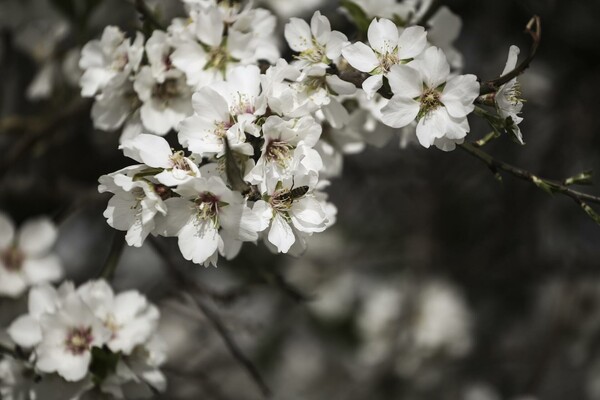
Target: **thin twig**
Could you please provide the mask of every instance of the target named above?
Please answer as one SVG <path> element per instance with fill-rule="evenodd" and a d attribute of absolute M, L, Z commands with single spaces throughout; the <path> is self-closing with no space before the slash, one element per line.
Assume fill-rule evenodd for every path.
<path fill-rule="evenodd" d="M 230 353 L 245 369 L 256 384 L 265 398 L 271 398 L 271 390 L 267 385 L 258 369 L 255 365 L 243 352 L 237 343 L 229 334 L 219 315 L 198 296 L 191 293 L 188 293 L 195 304 L 211 323 L 222 339 Z"/>
<path fill-rule="evenodd" d="M 528 55 L 524 60 L 511 71 L 500 77 L 489 81 L 484 82 L 481 84 L 480 93 L 485 94 L 495 92 L 504 84 L 510 81 L 521 74 L 527 69 L 534 58 L 540 45 L 542 30 L 540 16 L 534 15 L 526 26 L 525 32 L 529 34 L 533 41 Z"/>
<path fill-rule="evenodd" d="M 496 159 L 487 153 L 477 148 L 473 144 L 467 143 L 463 143 L 458 146 L 469 154 L 477 158 L 483 162 L 494 172 L 500 170 L 510 174 L 517 178 L 534 184 L 539 187 L 543 184 L 548 185 L 551 191 L 562 194 L 573 199 L 578 202 L 588 202 L 596 204 L 600 204 L 600 197 L 570 189 L 559 181 L 541 178 L 530 172 L 511 165 L 502 161 Z"/>
<path fill-rule="evenodd" d="M 197 306 L 211 323 L 222 339 L 228 350 L 232 356 L 247 372 L 250 377 L 256 384 L 265 398 L 271 398 L 271 392 L 254 363 L 246 356 L 234 340 L 229 334 L 218 314 L 209 307 L 196 293 L 206 294 L 206 288 L 193 279 L 189 279 L 177 266 L 170 255 L 167 249 L 154 237 L 150 237 L 149 240 L 158 254 L 166 262 L 170 274 L 183 288 L 194 301 Z"/>
<path fill-rule="evenodd" d="M 147 5 L 144 0 L 135 0 L 135 7 L 138 13 L 142 15 L 144 21 L 149 23 L 155 28 L 161 30 L 166 30 L 166 28 L 158 19 L 154 13 Z"/>
<path fill-rule="evenodd" d="M 113 279 L 115 273 L 121 257 L 123 250 L 125 246 L 125 232 L 115 231 L 115 232 L 111 246 L 108 256 L 99 277 L 105 279 L 109 281 Z"/>

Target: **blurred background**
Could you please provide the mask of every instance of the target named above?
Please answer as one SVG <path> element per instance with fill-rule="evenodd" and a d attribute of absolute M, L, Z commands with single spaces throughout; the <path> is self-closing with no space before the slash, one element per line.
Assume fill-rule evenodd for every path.
<path fill-rule="evenodd" d="M 448 153 L 412 145 L 402 150 L 395 138 L 382 149 L 367 147 L 363 153 L 345 157 L 343 176 L 332 180 L 329 199 L 339 208 L 335 227 L 312 237 L 308 252 L 301 258 L 270 254 L 263 246 L 245 245 L 237 259 L 206 269 L 183 261 L 175 240 L 160 238 L 138 249 L 126 248 L 114 279 L 116 289 L 138 288 L 158 304 L 162 312 L 161 334 L 168 345 L 169 360 L 164 368 L 170 386 L 161 399 L 257 399 L 264 398 L 245 367 L 230 353 L 209 315 L 180 292 L 181 280 L 193 280 L 206 307 L 213 311 L 278 399 L 302 400 L 343 399 L 527 400 L 600 399 L 600 228 L 574 203 L 507 176 L 500 184 L 486 167 L 460 150 Z M 91 103 L 79 97 L 78 49 L 111 24 L 131 32 L 139 23 L 133 4 L 122 0 L 0 0 L 0 208 L 19 222 L 42 213 L 53 217 L 61 229 L 57 250 L 71 279 L 79 283 L 99 275 L 115 234 L 102 217 L 109 196 L 97 194 L 97 178 L 130 163 L 117 149 L 119 132 L 94 131 L 89 115 Z M 526 102 L 522 127 L 526 147 L 502 137 L 485 148 L 496 157 L 549 178 L 562 179 L 588 169 L 600 170 L 600 122 L 597 111 L 600 82 L 600 30 L 597 25 L 600 1 L 523 0 L 487 1 L 448 0 L 443 3 L 463 19 L 462 31 L 454 46 L 464 54 L 464 71 L 489 80 L 502 72 L 510 44 L 519 45 L 524 53 L 530 42 L 522 30 L 533 13 L 542 17 L 543 37 L 537 58 L 521 80 Z M 301 2 L 271 0 L 260 3 L 280 15 L 280 33 L 289 15 L 309 18 L 316 8 L 329 17 L 334 28 L 346 30 L 350 26 L 337 1 L 312 0 Z M 27 301 L 0 299 L 0 326 L 4 327 L 25 310 Z M 183 14 L 178 1 L 155 2 L 164 21 Z M 475 120 L 470 137 L 477 140 L 489 130 Z"/>

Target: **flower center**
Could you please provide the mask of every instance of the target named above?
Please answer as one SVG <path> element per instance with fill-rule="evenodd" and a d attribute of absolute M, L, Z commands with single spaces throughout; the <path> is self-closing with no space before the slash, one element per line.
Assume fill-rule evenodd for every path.
<path fill-rule="evenodd" d="M 227 132 L 233 125 L 233 123 L 229 122 L 224 122 L 220 121 L 222 122 L 217 122 L 215 125 L 215 130 L 214 132 L 216 136 L 222 139 L 226 137 Z"/>
<path fill-rule="evenodd" d="M 289 143 L 283 141 L 275 140 L 271 140 L 267 145 L 266 149 L 265 154 L 267 161 L 277 163 L 282 167 L 286 167 L 288 162 L 291 157 L 291 152 L 295 147 Z"/>
<path fill-rule="evenodd" d="M 111 337 L 113 339 L 117 336 L 117 332 L 119 331 L 121 327 L 117 322 L 114 316 L 115 315 L 109 314 L 105 321 L 104 320 L 104 325 L 107 329 L 111 331 L 112 334 Z"/>
<path fill-rule="evenodd" d="M 0 259 L 4 265 L 7 270 L 11 272 L 17 272 L 21 270 L 25 257 L 24 253 L 16 246 L 12 246 L 0 253 Z"/>
<path fill-rule="evenodd" d="M 312 41 L 313 46 L 310 48 L 301 52 L 296 58 L 302 60 L 304 60 L 312 64 L 316 64 L 320 63 L 329 64 L 329 60 L 326 55 L 326 50 L 324 46 L 317 42 L 315 38 L 313 38 Z"/>
<path fill-rule="evenodd" d="M 226 46 L 226 42 L 217 47 L 211 48 L 208 52 L 208 61 L 204 68 L 205 70 L 210 69 L 215 69 L 223 73 L 226 71 L 227 64 L 235 60 L 228 54 Z"/>
<path fill-rule="evenodd" d="M 90 349 L 91 343 L 93 342 L 92 327 L 78 327 L 70 330 L 67 337 L 65 341 L 65 345 L 68 351 L 75 355 L 80 355 L 86 351 Z"/>
<path fill-rule="evenodd" d="M 170 160 L 172 165 L 172 168 L 174 168 L 186 171 L 190 171 L 191 169 L 185 158 L 184 153 L 182 150 L 176 152 L 170 156 Z"/>
<path fill-rule="evenodd" d="M 228 203 L 221 202 L 217 196 L 212 193 L 208 192 L 204 192 L 199 194 L 195 201 L 195 205 L 197 213 L 197 218 L 206 221 L 212 221 L 215 227 L 219 226 L 218 218 L 219 208 L 227 204 Z"/>
<path fill-rule="evenodd" d="M 436 88 L 427 88 L 422 94 L 419 99 L 421 106 L 417 119 L 420 119 L 425 116 L 439 107 L 443 105 L 440 100 L 441 94 Z"/>
<path fill-rule="evenodd" d="M 393 65 L 400 64 L 401 60 L 398 57 L 397 53 L 397 49 L 394 49 L 391 53 L 387 52 L 383 54 L 378 54 L 380 63 L 381 72 L 385 74 L 385 73 L 390 72 L 389 71 Z"/>
<path fill-rule="evenodd" d="M 164 102 L 168 102 L 169 100 L 179 96 L 180 92 L 180 87 L 178 79 L 170 78 L 171 79 L 166 79 L 163 83 L 159 83 L 154 86 L 152 93 L 153 97 L 157 98 Z"/>
<path fill-rule="evenodd" d="M 508 102 L 514 106 L 524 102 L 524 100 L 522 97 L 521 87 L 520 82 L 516 81 L 511 88 L 507 91 L 506 92 L 506 98 Z"/>

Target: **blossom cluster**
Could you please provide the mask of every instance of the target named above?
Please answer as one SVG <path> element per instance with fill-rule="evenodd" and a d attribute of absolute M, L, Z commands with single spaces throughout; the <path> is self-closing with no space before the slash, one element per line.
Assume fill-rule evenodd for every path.
<path fill-rule="evenodd" d="M 149 395 L 155 390 L 164 390 L 166 384 L 165 379 L 159 369 L 165 358 L 161 343 L 156 334 L 159 316 L 159 310 L 137 291 L 132 290 L 116 294 L 105 280 L 89 281 L 76 289 L 71 282 L 66 282 L 56 289 L 52 285 L 45 284 L 33 287 L 29 293 L 28 313 L 17 318 L 7 329 L 11 339 L 24 350 L 31 351 L 31 363 L 35 372 L 49 377 L 56 374 L 68 382 L 78 383 L 82 393 L 96 386 L 118 398 L 126 398 L 126 391 L 134 389 L 137 394 L 145 392 Z"/>
<path fill-rule="evenodd" d="M 470 129 L 467 116 L 473 112 L 481 89 L 475 74 L 460 75 L 458 57 L 448 58 L 444 49 L 453 55 L 451 41 L 432 28 L 433 40 L 425 28 L 414 24 L 419 7 L 407 5 L 405 23 L 372 15 L 366 34 L 369 43 L 350 42 L 345 34 L 332 29 L 329 20 L 317 10 L 309 22 L 294 17 L 285 25 L 284 36 L 294 55 L 291 61 L 280 58 L 274 35 L 275 19 L 268 11 L 234 2 L 186 1 L 188 18 L 175 18 L 165 31 L 156 28 L 146 41 L 140 32 L 128 40 L 118 28 L 107 26 L 101 39 L 92 41 L 83 48 L 80 66 L 84 71 L 81 82 L 83 96 L 96 96 L 92 115 L 96 128 L 115 129 L 124 125 L 120 148 L 124 155 L 139 163 L 101 177 L 99 191 L 113 193 L 104 215 L 110 227 L 127 232 L 126 239 L 130 246 L 141 246 L 149 235 L 176 236 L 183 258 L 204 265 L 216 265 L 219 255 L 229 260 L 237 255 L 243 243 L 261 240 L 274 252 L 299 254 L 305 249 L 306 237 L 333 225 L 336 211 L 323 192 L 329 178 L 341 172 L 341 154 L 361 151 L 366 143 L 385 143 L 373 133 L 378 125 L 403 130 L 406 137 L 415 138 L 425 148 L 433 146 L 448 152 L 463 142 Z M 518 124 L 521 104 L 514 80 L 498 91 L 497 113 Z M 441 9 L 437 18 L 455 31 L 457 24 L 447 9 Z M 365 77 L 359 84 L 343 77 L 349 73 Z M 176 130 L 177 142 L 159 137 Z M 512 49 L 508 67 L 515 64 L 518 50 Z M 385 9 L 366 7 L 369 13 L 384 13 Z"/>

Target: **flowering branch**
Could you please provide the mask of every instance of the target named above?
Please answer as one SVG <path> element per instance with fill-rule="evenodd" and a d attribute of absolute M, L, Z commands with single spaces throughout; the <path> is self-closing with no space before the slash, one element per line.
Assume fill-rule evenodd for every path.
<path fill-rule="evenodd" d="M 457 146 L 469 154 L 477 158 L 486 164 L 494 174 L 498 174 L 499 170 L 510 174 L 519 179 L 530 182 L 549 193 L 559 193 L 571 198 L 577 202 L 588 214 L 598 222 L 595 212 L 589 206 L 586 202 L 600 204 L 600 197 L 577 191 L 569 188 L 566 184 L 571 180 L 567 179 L 562 183 L 558 181 L 541 178 L 530 172 L 511 165 L 502 161 L 496 159 L 487 153 L 478 148 L 472 144 L 466 142 Z"/>
<path fill-rule="evenodd" d="M 525 32 L 531 36 L 533 42 L 530 49 L 529 55 L 517 66 L 509 72 L 493 80 L 487 81 L 482 83 L 480 93 L 485 94 L 495 92 L 504 84 L 510 81 L 520 75 L 527 69 L 534 58 L 537 52 L 541 39 L 542 28 L 541 27 L 541 18 L 535 14 L 530 20 L 526 26 Z"/>

